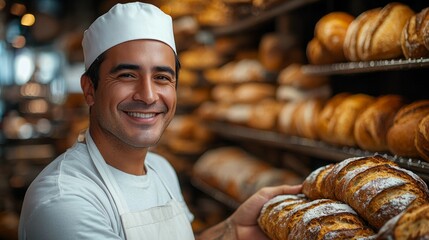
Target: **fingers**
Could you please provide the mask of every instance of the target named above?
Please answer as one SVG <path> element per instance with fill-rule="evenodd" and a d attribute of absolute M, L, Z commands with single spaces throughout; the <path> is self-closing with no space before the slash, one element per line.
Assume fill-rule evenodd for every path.
<path fill-rule="evenodd" d="M 303 185 L 280 185 L 282 186 L 269 187 L 261 188 L 263 189 L 259 190 L 259 194 L 264 198 L 268 200 L 269 199 L 273 198 L 278 195 L 289 194 L 297 194 L 301 192 L 302 186 Z"/>

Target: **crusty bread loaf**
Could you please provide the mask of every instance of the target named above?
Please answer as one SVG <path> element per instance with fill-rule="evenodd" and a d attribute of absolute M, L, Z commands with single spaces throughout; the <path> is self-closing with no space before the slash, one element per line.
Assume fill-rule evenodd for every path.
<path fill-rule="evenodd" d="M 323 106 L 324 102 L 323 100 L 315 98 L 309 99 L 301 102 L 298 107 L 294 114 L 294 120 L 296 128 L 297 135 L 301 137 L 315 140 L 318 139 L 317 127 L 315 119 L 317 119 L 320 112 Z"/>
<path fill-rule="evenodd" d="M 310 174 L 304 182 L 303 193 L 307 196 L 317 196 L 326 194 L 328 199 L 335 199 L 348 204 L 375 229 L 379 229 L 390 219 L 409 207 L 418 206 L 429 202 L 429 191 L 425 182 L 417 175 L 409 171 L 399 167 L 394 163 L 380 156 L 375 156 L 351 158 L 344 160 L 333 167 L 321 167 L 325 170 L 315 170 L 316 174 Z M 321 179 L 316 175 L 319 173 L 325 174 Z M 312 191 L 318 192 L 314 195 Z"/>
<path fill-rule="evenodd" d="M 248 126 L 254 128 L 266 130 L 272 130 L 276 129 L 277 125 L 278 116 L 283 104 L 275 99 L 265 99 L 255 104 L 252 108 L 250 118 L 247 124 Z"/>
<path fill-rule="evenodd" d="M 279 74 L 277 81 L 279 85 L 286 85 L 298 88 L 305 89 L 312 89 L 324 86 L 329 83 L 329 78 L 325 76 L 321 76 L 311 75 L 305 74 L 302 70 L 302 65 L 295 63 L 291 64 L 282 70 Z"/>
<path fill-rule="evenodd" d="M 332 92 L 332 91 L 331 87 L 327 84 L 317 88 L 307 89 L 292 87 L 294 86 L 282 85 L 278 86 L 277 90 L 276 91 L 276 98 L 281 101 L 300 101 L 313 98 L 327 99 L 331 96 Z"/>
<path fill-rule="evenodd" d="M 422 119 L 419 123 L 415 138 L 415 146 L 421 158 L 427 161 L 429 161 L 429 113 L 427 116 Z"/>
<path fill-rule="evenodd" d="M 411 8 L 404 4 L 396 2 L 392 2 L 383 7 L 377 16 L 377 18 L 369 28 L 363 45 L 359 46 L 362 50 L 361 60 L 376 60 L 397 58 L 402 56 L 401 40 L 401 36 L 404 26 L 410 17 L 411 18 L 415 13 Z"/>
<path fill-rule="evenodd" d="M 345 61 L 343 46 L 344 41 L 347 30 L 350 24 L 354 19 L 354 17 L 348 13 L 344 12 L 332 12 L 325 15 L 316 23 L 315 30 L 315 36 L 321 43 L 330 53 L 338 58 L 338 61 Z"/>
<path fill-rule="evenodd" d="M 362 60 L 359 51 L 359 46 L 363 45 L 363 43 L 367 34 L 367 30 L 371 25 L 370 21 L 374 21 L 379 12 L 380 12 L 381 8 L 375 8 L 366 11 L 362 13 L 357 17 L 352 22 L 347 30 L 344 42 L 344 54 L 347 59 L 351 61 L 358 61 Z"/>
<path fill-rule="evenodd" d="M 429 239 L 429 204 L 425 204 L 417 207 L 409 208 L 400 214 L 390 220 L 381 228 L 376 237 L 377 240 L 390 239 Z"/>
<path fill-rule="evenodd" d="M 317 65 L 330 64 L 338 62 L 340 62 L 342 59 L 337 58 L 336 56 L 329 52 L 329 51 L 320 41 L 320 40 L 314 37 L 307 45 L 306 51 L 306 55 L 309 63 L 312 64 Z"/>
<path fill-rule="evenodd" d="M 398 111 L 394 119 L 393 126 L 388 130 L 387 139 L 388 146 L 390 151 L 395 154 L 399 156 L 408 157 L 418 157 L 419 155 L 415 145 L 415 138 L 418 125 L 422 118 L 429 114 L 429 100 L 419 100 L 404 106 Z"/>
<path fill-rule="evenodd" d="M 358 116 L 371 104 L 375 101 L 374 97 L 364 94 L 354 94 L 347 97 L 336 107 L 332 116 L 329 121 L 329 124 L 331 132 L 327 134 L 331 137 L 325 140 L 332 144 L 343 146 L 355 146 L 356 144 L 354 134 L 354 130 L 355 122 Z"/>
<path fill-rule="evenodd" d="M 295 121 L 294 116 L 295 113 L 300 104 L 301 103 L 297 101 L 294 101 L 290 102 L 286 102 L 282 107 L 279 113 L 278 120 L 278 128 L 280 133 L 283 133 L 288 135 L 295 136 L 297 135 L 297 130 Z"/>
<path fill-rule="evenodd" d="M 374 235 L 373 231 L 365 225 L 364 221 L 359 217 L 355 211 L 346 204 L 338 201 L 327 199 L 321 199 L 310 201 L 299 195 L 280 195 L 268 201 L 262 208 L 258 221 L 261 228 L 271 239 L 284 240 L 290 240 L 295 239 L 300 240 L 304 239 L 308 240 L 317 239 L 340 239 L 341 236 L 350 236 L 350 239 L 357 239 L 361 237 L 368 237 Z"/>
<path fill-rule="evenodd" d="M 395 115 L 400 108 L 405 104 L 403 98 L 398 95 L 385 95 L 377 98 L 375 102 L 372 104 L 357 117 L 354 129 L 354 136 L 357 144 L 360 148 L 371 151 L 388 151 L 387 140 L 387 131 L 392 126 Z"/>
<path fill-rule="evenodd" d="M 429 30 L 428 25 L 429 27 L 429 8 L 426 8 L 414 15 L 409 19 L 403 29 L 401 36 L 401 45 L 403 53 L 406 58 L 420 58 L 429 56 L 429 49 L 425 45 L 425 32 Z"/>
<path fill-rule="evenodd" d="M 333 117 L 335 110 L 339 104 L 343 102 L 347 97 L 351 95 L 350 93 L 346 93 L 345 92 L 337 94 L 328 100 L 322 109 L 319 115 L 318 119 L 316 119 L 318 128 L 317 126 L 318 134 L 319 138 L 323 140 L 328 142 L 332 137 L 333 130 L 334 126 L 331 121 L 332 116 Z"/>
<path fill-rule="evenodd" d="M 197 161 L 194 165 L 193 172 L 195 177 L 215 188 L 225 193 L 237 201 L 243 201 L 253 194 L 262 187 L 284 184 L 296 185 L 302 182 L 302 178 L 290 170 L 274 168 L 274 167 L 242 149 L 237 147 L 219 147 L 221 148 L 211 149 L 205 152 Z"/>

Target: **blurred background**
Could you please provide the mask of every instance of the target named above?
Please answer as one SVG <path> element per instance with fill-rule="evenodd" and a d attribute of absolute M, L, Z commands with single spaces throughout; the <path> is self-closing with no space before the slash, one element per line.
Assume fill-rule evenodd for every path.
<path fill-rule="evenodd" d="M 193 227 L 197 232 L 218 222 L 234 210 L 239 203 L 262 186 L 277 183 L 299 183 L 313 169 L 321 165 L 364 153 L 365 149 L 320 145 L 317 137 L 303 136 L 299 139 L 284 139 L 285 133 L 278 130 L 278 117 L 282 104 L 294 98 L 302 99 L 316 96 L 326 99 L 341 92 L 360 93 L 376 96 L 384 94 L 399 94 L 411 101 L 427 98 L 427 82 L 409 83 L 410 79 L 427 78 L 427 62 L 405 63 L 415 71 L 403 70 L 396 62 L 389 68 L 370 69 L 356 65 L 339 74 L 333 68 L 311 69 L 324 76 L 315 80 L 312 86 L 285 89 L 280 93 L 278 78 L 280 72 L 289 66 L 321 65 L 309 59 L 307 45 L 313 38 L 316 23 L 323 16 L 334 11 L 344 11 L 355 17 L 368 9 L 385 6 L 391 1 L 289 0 L 180 0 L 148 1 L 158 6 L 173 17 L 177 46 L 183 68 L 179 80 L 177 114 L 159 145 L 152 150 L 167 157 L 178 172 L 185 198 L 196 217 Z M 84 70 L 81 43 L 83 32 L 96 17 L 105 12 L 116 3 L 129 1 L 99 0 L 0 0 L 0 239 L 17 239 L 16 233 L 22 201 L 29 184 L 46 165 L 74 143 L 79 133 L 88 126 L 88 108 L 83 100 L 80 88 L 80 77 Z M 238 162 L 221 168 L 219 164 L 196 164 L 207 151 L 232 146 L 245 151 Z M 248 174 L 233 182 L 238 185 L 212 188 L 209 183 L 216 184 L 214 180 L 199 181 L 195 176 L 208 174 L 207 170 L 219 168 L 227 178 L 241 171 Z M 428 5 L 425 0 L 401 1 L 417 12 Z M 323 64 L 329 64 L 349 60 L 337 59 Z M 233 162 L 227 153 L 222 157 Z"/>

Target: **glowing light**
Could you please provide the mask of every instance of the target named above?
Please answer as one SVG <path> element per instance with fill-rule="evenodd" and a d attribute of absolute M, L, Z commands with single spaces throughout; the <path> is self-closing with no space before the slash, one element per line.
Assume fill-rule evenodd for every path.
<path fill-rule="evenodd" d="M 26 26 L 32 26 L 35 22 L 35 16 L 32 14 L 26 13 L 28 14 L 23 15 L 23 17 L 21 19 L 21 25 Z"/>

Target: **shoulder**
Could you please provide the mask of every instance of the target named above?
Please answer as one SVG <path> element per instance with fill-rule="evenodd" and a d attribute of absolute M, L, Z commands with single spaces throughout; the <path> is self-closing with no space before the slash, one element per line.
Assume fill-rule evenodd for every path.
<path fill-rule="evenodd" d="M 107 212 L 101 210 L 100 206 L 94 203 L 75 195 L 62 195 L 41 203 L 32 211 L 26 216 L 22 216 L 20 222 L 19 231 L 20 239 L 64 239 L 64 235 L 69 239 L 119 239 L 119 233 L 118 228 L 115 224 L 115 220 L 111 218 Z"/>

